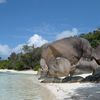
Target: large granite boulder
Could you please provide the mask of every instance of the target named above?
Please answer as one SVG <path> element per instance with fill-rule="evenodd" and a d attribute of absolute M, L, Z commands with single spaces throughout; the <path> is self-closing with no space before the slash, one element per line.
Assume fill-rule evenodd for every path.
<path fill-rule="evenodd" d="M 70 75 L 68 74 L 73 74 L 74 69 L 73 69 L 75 66 L 72 68 L 73 65 L 77 64 L 77 63 L 81 57 L 86 57 L 86 58 L 90 57 L 91 59 L 92 49 L 92 48 L 88 41 L 86 39 L 75 37 L 69 37 L 71 38 L 66 38 L 59 40 L 58 40 L 43 47 L 42 51 L 40 64 L 42 69 L 42 71 L 46 72 L 45 73 L 44 76 L 48 76 L 47 75 L 55 77 L 66 76 Z M 56 59 L 59 57 L 60 57 L 60 59 Z M 65 68 L 65 64 L 67 65 Z"/>
<path fill-rule="evenodd" d="M 40 72 L 40 80 L 41 78 L 50 77 L 56 77 L 56 78 L 70 75 L 71 77 L 73 73 L 76 68 L 74 67 L 76 66 L 71 66 L 70 62 L 65 58 L 61 57 L 57 57 L 56 59 L 51 61 L 48 63 L 49 69 L 46 67 L 47 66 L 45 60 L 43 59 L 41 59 L 41 66 L 43 66 L 44 64 L 45 67 L 43 71 L 42 69 Z"/>

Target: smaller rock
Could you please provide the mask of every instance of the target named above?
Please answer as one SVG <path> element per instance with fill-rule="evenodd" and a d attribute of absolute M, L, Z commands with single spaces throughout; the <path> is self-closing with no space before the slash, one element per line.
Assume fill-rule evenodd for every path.
<path fill-rule="evenodd" d="M 84 78 L 80 76 L 76 76 L 72 77 L 67 77 L 62 80 L 63 83 L 69 82 L 73 83 L 71 82 L 81 82 Z"/>
<path fill-rule="evenodd" d="M 92 75 L 87 76 L 84 80 L 81 81 L 84 82 L 100 82 L 100 67 L 99 67 L 94 71 L 96 72 Z"/>
<path fill-rule="evenodd" d="M 64 83 L 71 81 L 71 77 L 69 76 L 67 77 L 66 77 L 61 81 Z"/>
<path fill-rule="evenodd" d="M 61 83 L 63 81 L 59 78 L 50 77 L 46 77 L 45 79 L 40 82 L 43 83 Z"/>
<path fill-rule="evenodd" d="M 92 82 L 93 78 L 93 75 L 90 75 L 86 77 L 80 82 Z"/>

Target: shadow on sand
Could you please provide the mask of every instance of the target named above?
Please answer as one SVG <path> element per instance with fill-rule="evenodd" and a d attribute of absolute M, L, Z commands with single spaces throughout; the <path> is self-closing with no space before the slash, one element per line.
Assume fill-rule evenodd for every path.
<path fill-rule="evenodd" d="M 74 92 L 76 93 L 70 97 L 72 98 L 66 98 L 63 100 L 100 100 L 100 83 L 89 83 L 92 84 L 88 87 L 84 87 L 82 88 L 83 87 L 76 89 Z M 84 84 L 86 83 L 81 83 Z"/>

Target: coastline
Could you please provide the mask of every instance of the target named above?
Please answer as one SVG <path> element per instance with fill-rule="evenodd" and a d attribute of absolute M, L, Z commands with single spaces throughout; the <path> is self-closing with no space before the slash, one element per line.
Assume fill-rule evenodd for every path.
<path fill-rule="evenodd" d="M 46 87 L 47 88 L 55 95 L 57 100 L 100 100 L 100 83 L 82 83 L 76 82 L 78 83 L 44 83 Z M 80 75 L 84 77 L 88 75 L 89 74 L 83 74 L 85 75 Z"/>
<path fill-rule="evenodd" d="M 46 99 L 51 100 L 99 100 L 100 96 L 100 83 L 78 83 L 80 82 L 74 83 L 40 83 L 40 81 L 38 79 L 37 71 L 30 70 L 22 71 L 11 70 L 5 69 L 1 69 L 0 72 L 5 72 L 3 73 L 8 72 L 14 73 L 27 74 L 31 74 L 36 75 L 36 84 L 40 85 L 41 86 L 41 90 L 44 92 L 40 93 L 43 98 L 43 100 L 48 100 Z M 78 76 L 87 77 L 85 76 L 91 75 L 91 73 L 89 74 L 84 74 Z M 32 78 L 31 80 L 33 81 Z"/>
<path fill-rule="evenodd" d="M 4 69 L 0 69 L 0 72 L 8 72 L 13 73 L 26 74 L 31 74 L 36 75 L 37 73 L 37 71 L 31 70 L 26 70 L 22 71 L 12 70 Z"/>
<path fill-rule="evenodd" d="M 44 92 L 40 92 L 41 96 L 43 99 L 44 100 L 48 100 L 46 99 L 51 100 L 56 100 L 56 98 L 55 94 L 51 93 L 53 92 L 49 90 L 44 83 L 40 83 L 40 81 L 38 79 L 37 71 L 31 70 L 18 71 L 14 70 L 2 69 L 0 69 L 0 72 L 3 73 L 9 72 L 10 73 L 22 74 L 35 75 L 36 77 L 36 84 L 40 85 L 41 86 L 41 90 Z M 29 79 L 33 81 L 31 82 L 35 81 L 31 78 Z"/>

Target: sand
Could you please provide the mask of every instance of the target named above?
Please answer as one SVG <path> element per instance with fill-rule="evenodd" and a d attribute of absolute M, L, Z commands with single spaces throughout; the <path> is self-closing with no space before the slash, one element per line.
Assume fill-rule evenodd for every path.
<path fill-rule="evenodd" d="M 37 73 L 37 71 L 29 70 L 20 71 L 12 70 L 4 69 L 0 69 L 0 72 L 9 72 L 14 73 L 27 74 L 32 74 L 36 75 Z"/>
<path fill-rule="evenodd" d="M 46 87 L 47 88 L 55 95 L 57 100 L 100 100 L 100 83 L 44 83 Z M 84 74 L 82 75 L 80 75 L 84 77 L 90 74 Z"/>
<path fill-rule="evenodd" d="M 43 95 L 42 93 L 44 99 L 42 100 L 100 100 L 100 83 L 40 83 L 40 84 L 43 88 L 43 92 L 44 90 Z M 0 72 L 9 72 L 13 73 L 28 74 L 32 74 L 36 75 L 37 73 L 37 71 L 30 70 L 24 71 L 9 70 L 5 69 L 6 70 L 2 69 L 4 70 L 0 70 Z M 89 75 L 92 75 L 90 74 L 83 74 L 79 76 L 85 77 Z"/>

